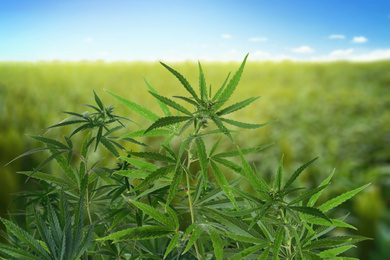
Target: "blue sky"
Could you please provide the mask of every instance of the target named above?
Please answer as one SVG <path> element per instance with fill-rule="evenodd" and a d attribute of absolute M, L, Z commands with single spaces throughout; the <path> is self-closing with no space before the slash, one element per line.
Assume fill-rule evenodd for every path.
<path fill-rule="evenodd" d="M 70 0 L 66 1 L 56 0 L 0 0 L 0 61 L 42 61 L 61 60 L 72 61 L 87 60 L 124 61 L 143 60 L 149 61 L 216 60 L 221 61 L 242 60 L 246 53 L 250 53 L 249 60 L 284 60 L 317 61 L 342 60 L 366 61 L 382 59 L 390 59 L 390 0 L 260 0 L 256 1 L 240 0 L 235 1 L 201 0 L 162 0 L 158 1 L 102 0 Z"/>

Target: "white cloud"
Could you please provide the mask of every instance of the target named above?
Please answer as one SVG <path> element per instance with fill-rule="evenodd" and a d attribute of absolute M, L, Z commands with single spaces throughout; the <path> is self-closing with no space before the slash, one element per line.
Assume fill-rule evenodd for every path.
<path fill-rule="evenodd" d="M 345 39 L 345 36 L 343 35 L 331 35 L 330 34 L 329 39 Z"/>
<path fill-rule="evenodd" d="M 250 53 L 249 57 L 250 59 L 261 60 L 268 60 L 272 58 L 272 55 L 270 53 L 262 51 L 256 51 L 252 53 Z"/>
<path fill-rule="evenodd" d="M 308 54 L 313 53 L 316 51 L 308 46 L 302 46 L 297 48 L 291 49 L 292 52 L 302 54 Z"/>
<path fill-rule="evenodd" d="M 273 58 L 268 60 L 271 60 L 280 62 L 287 61 L 299 61 L 301 60 L 293 56 L 286 55 L 280 54 L 282 55 L 277 55 L 273 57 L 271 57 Z"/>
<path fill-rule="evenodd" d="M 252 38 L 249 38 L 248 41 L 253 42 L 263 42 L 268 40 L 268 38 L 264 37 L 256 37 Z"/>
<path fill-rule="evenodd" d="M 249 55 L 249 59 L 252 60 L 267 61 L 278 62 L 287 61 L 285 60 L 295 61 L 300 60 L 297 58 L 292 56 L 281 54 L 274 55 L 267 52 L 259 51 L 255 51 L 254 53 L 250 53 Z"/>
<path fill-rule="evenodd" d="M 223 37 L 221 38 L 228 39 L 232 38 L 232 35 L 228 34 L 222 34 L 221 36 Z"/>
<path fill-rule="evenodd" d="M 250 56 L 259 57 L 268 57 L 271 55 L 267 52 L 259 51 L 255 51 L 255 52 L 250 54 Z"/>
<path fill-rule="evenodd" d="M 228 50 L 220 52 L 218 56 L 220 56 L 215 60 L 224 61 L 242 61 L 246 54 L 241 51 L 236 49 L 231 49 L 229 50 Z"/>
<path fill-rule="evenodd" d="M 354 43 L 364 43 L 368 41 L 368 39 L 363 36 L 357 36 L 356 38 L 355 36 L 351 42 Z"/>
<path fill-rule="evenodd" d="M 104 56 L 105 57 L 110 55 L 110 52 L 105 51 L 101 51 L 97 53 L 99 56 Z"/>
<path fill-rule="evenodd" d="M 315 57 L 311 57 L 312 62 L 313 61 L 330 61 L 345 60 L 349 61 L 366 62 L 390 59 L 390 49 L 380 49 L 369 51 L 371 52 L 361 53 L 357 54 L 354 49 L 350 48 L 352 49 L 340 50 L 336 50 L 326 55 Z"/>
<path fill-rule="evenodd" d="M 356 55 L 355 54 L 352 58 L 351 56 L 351 60 L 356 61 L 372 61 L 379 60 L 390 59 L 390 49 L 378 49 L 367 53 Z"/>
<path fill-rule="evenodd" d="M 83 40 L 88 43 L 91 42 L 93 42 L 93 39 L 90 37 L 86 38 Z"/>
<path fill-rule="evenodd" d="M 354 51 L 354 49 L 352 48 L 344 50 L 341 49 L 339 50 L 336 50 L 330 53 L 329 56 L 333 57 L 337 57 L 349 55 L 353 53 Z"/>
<path fill-rule="evenodd" d="M 379 49 L 364 53 L 358 53 L 353 47 L 348 49 L 338 49 L 321 56 L 310 55 L 310 56 L 287 55 L 283 54 L 272 54 L 267 52 L 261 51 L 257 51 L 249 53 L 249 59 L 251 60 L 280 62 L 288 60 L 289 61 L 303 61 L 326 62 L 338 61 L 340 60 L 362 62 L 367 62 L 381 60 L 390 59 L 390 49 Z M 224 55 L 218 59 L 224 61 L 231 60 L 240 61 L 245 54 L 239 51 L 233 49 L 228 52 L 224 53 Z"/>

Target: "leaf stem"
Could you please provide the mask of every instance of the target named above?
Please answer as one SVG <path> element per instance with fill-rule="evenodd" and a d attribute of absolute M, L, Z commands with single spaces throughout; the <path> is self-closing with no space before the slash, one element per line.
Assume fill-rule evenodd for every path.
<path fill-rule="evenodd" d="M 193 161 L 191 160 L 192 156 L 192 154 L 191 152 L 193 140 L 191 140 L 188 146 L 188 155 L 187 166 L 188 172 L 186 172 L 187 192 L 189 203 L 191 218 L 191 223 L 193 224 L 195 221 L 194 217 L 194 213 L 191 195 L 191 190 L 190 185 L 191 185 L 189 176 L 190 172 L 189 173 L 190 166 Z M 194 246 L 196 251 L 197 257 L 197 259 L 201 259 L 200 256 L 199 250 L 196 242 L 195 241 Z M 198 133 L 200 128 L 198 123 L 196 126 L 196 127 L 193 132 L 192 136 L 196 136 Z"/>
<path fill-rule="evenodd" d="M 289 258 L 288 259 L 293 259 L 291 258 L 290 258 L 293 254 L 291 248 L 292 250 L 292 240 L 293 236 L 291 234 L 291 230 L 290 232 L 289 228 L 285 225 L 289 223 L 288 222 L 284 213 L 282 209 L 279 210 L 280 214 L 285 230 L 286 233 L 288 237 L 287 244 L 285 247 L 288 251 Z"/>
<path fill-rule="evenodd" d="M 190 181 L 189 176 L 190 175 L 186 174 L 187 188 L 187 193 L 189 201 L 190 210 L 191 216 L 191 223 L 194 223 L 194 215 L 192 202 L 190 186 Z"/>

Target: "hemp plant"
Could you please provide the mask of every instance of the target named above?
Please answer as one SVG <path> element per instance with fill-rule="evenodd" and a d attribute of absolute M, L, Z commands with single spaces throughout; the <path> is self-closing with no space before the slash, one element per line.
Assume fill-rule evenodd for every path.
<path fill-rule="evenodd" d="M 331 231 L 336 228 L 357 229 L 345 222 L 346 216 L 336 219 L 328 217 L 326 213 L 354 196 L 368 185 L 347 192 L 319 205 L 317 201 L 324 189 L 329 185 L 333 173 L 317 187 L 309 190 L 295 186 L 295 182 L 303 171 L 318 158 L 308 161 L 285 179 L 283 169 L 283 155 L 272 183 L 267 183 L 258 170 L 246 161 L 245 155 L 257 152 L 271 145 L 242 148 L 235 140 L 236 128 L 257 129 L 270 123 L 248 123 L 230 119 L 225 116 L 245 108 L 260 97 L 254 97 L 226 106 L 239 82 L 247 60 L 247 56 L 229 81 L 230 74 L 213 95 L 211 86 L 207 87 L 202 67 L 199 62 L 199 92 L 195 90 L 183 75 L 165 64 L 160 63 L 177 78 L 189 95 L 169 97 L 160 94 L 145 80 L 150 93 L 155 99 L 164 115 L 160 117 L 146 107 L 111 92 L 106 91 L 124 105 L 151 122 L 150 126 L 116 137 L 110 135 L 120 130 L 129 130 L 123 122 L 131 120 L 113 114 L 113 107 L 106 107 L 94 92 L 96 106 L 88 105 L 95 113 L 85 113 L 64 112 L 72 117 L 54 125 L 50 129 L 72 125 L 76 127 L 64 143 L 44 136 L 32 136 L 47 146 L 23 154 L 19 157 L 46 150 L 52 154 L 33 171 L 23 173 L 50 186 L 49 192 L 43 192 L 38 195 L 31 193 L 23 196 L 29 198 L 29 206 L 26 215 L 28 230 L 24 230 L 8 220 L 1 219 L 6 226 L 11 242 L 16 236 L 21 242 L 37 241 L 24 247 L 25 255 L 17 242 L 0 246 L 0 253 L 8 259 L 35 259 L 39 258 L 51 259 L 176 259 L 355 259 L 338 256 L 366 237 L 352 235 L 334 236 Z M 115 168 L 105 165 L 102 159 L 94 161 L 90 155 L 102 147 L 106 149 L 117 163 Z M 163 137 L 158 152 L 136 139 L 144 137 Z M 52 161 L 57 162 L 64 174 L 56 176 L 41 171 Z M 84 137 L 81 147 L 74 147 L 72 140 L 74 136 L 83 133 Z M 229 142 L 236 149 L 220 152 L 220 143 Z M 230 181 L 225 176 L 225 170 L 234 171 L 239 177 Z M 76 254 L 62 253 L 65 247 Z M 87 221 L 81 212 L 85 205 Z M 56 193 L 61 199 L 49 199 Z M 249 185 L 242 189 L 244 181 Z M 70 214 L 75 216 L 73 221 Z"/>

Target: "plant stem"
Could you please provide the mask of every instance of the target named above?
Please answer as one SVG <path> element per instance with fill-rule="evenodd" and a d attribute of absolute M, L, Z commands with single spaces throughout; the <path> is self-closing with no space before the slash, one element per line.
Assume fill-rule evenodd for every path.
<path fill-rule="evenodd" d="M 87 191 L 86 196 L 87 211 L 89 219 L 91 225 L 93 224 L 90 211 L 89 202 L 89 198 L 88 193 Z"/>
<path fill-rule="evenodd" d="M 288 250 L 289 258 L 287 259 L 293 259 L 289 257 L 293 256 L 292 255 L 292 249 L 291 251 L 292 245 L 292 239 L 293 237 L 288 227 L 286 226 L 284 226 L 286 233 L 288 237 L 286 248 Z M 287 224 L 288 222 L 284 213 L 282 209 L 280 209 L 280 214 L 283 224 Z"/>
<path fill-rule="evenodd" d="M 191 223 L 193 224 L 195 221 L 194 217 L 194 213 L 192 201 L 191 195 L 190 184 L 189 173 L 186 173 L 187 187 L 187 193 L 189 202 L 191 217 Z M 200 260 L 200 256 L 199 252 L 196 241 L 194 244 L 194 245 L 196 252 L 198 260 L 199 258 Z M 191 161 L 189 158 L 188 163 L 188 170 L 191 163 Z M 189 154 L 190 156 L 190 152 L 189 150 Z M 190 146 L 191 148 L 191 145 Z"/>
<path fill-rule="evenodd" d="M 194 217 L 194 213 L 191 195 L 191 190 L 190 185 L 191 185 L 189 176 L 190 172 L 189 173 L 190 167 L 190 166 L 192 162 L 191 158 L 192 158 L 191 150 L 193 141 L 192 140 L 189 144 L 188 149 L 188 157 L 187 166 L 188 172 L 186 172 L 187 192 L 189 203 L 191 218 L 191 223 L 193 224 L 195 221 Z M 198 260 L 199 258 L 200 260 L 200 254 L 197 245 L 196 241 L 194 244 Z M 193 135 L 194 136 L 198 135 L 199 129 L 200 129 L 198 125 L 194 130 Z"/>
<path fill-rule="evenodd" d="M 191 216 L 191 222 L 194 223 L 194 216 L 192 200 L 191 196 L 190 183 L 189 175 L 187 173 L 186 175 L 187 187 L 187 191 L 189 203 Z"/>
<path fill-rule="evenodd" d="M 191 223 L 193 224 L 195 222 L 194 213 L 194 209 L 192 205 L 191 193 L 190 182 L 190 178 L 187 172 L 186 177 L 187 175 L 187 182 L 188 200 L 190 205 L 191 217 Z M 195 241 L 195 243 L 194 243 L 196 254 L 196 255 L 200 260 L 200 256 L 198 246 Z"/>

